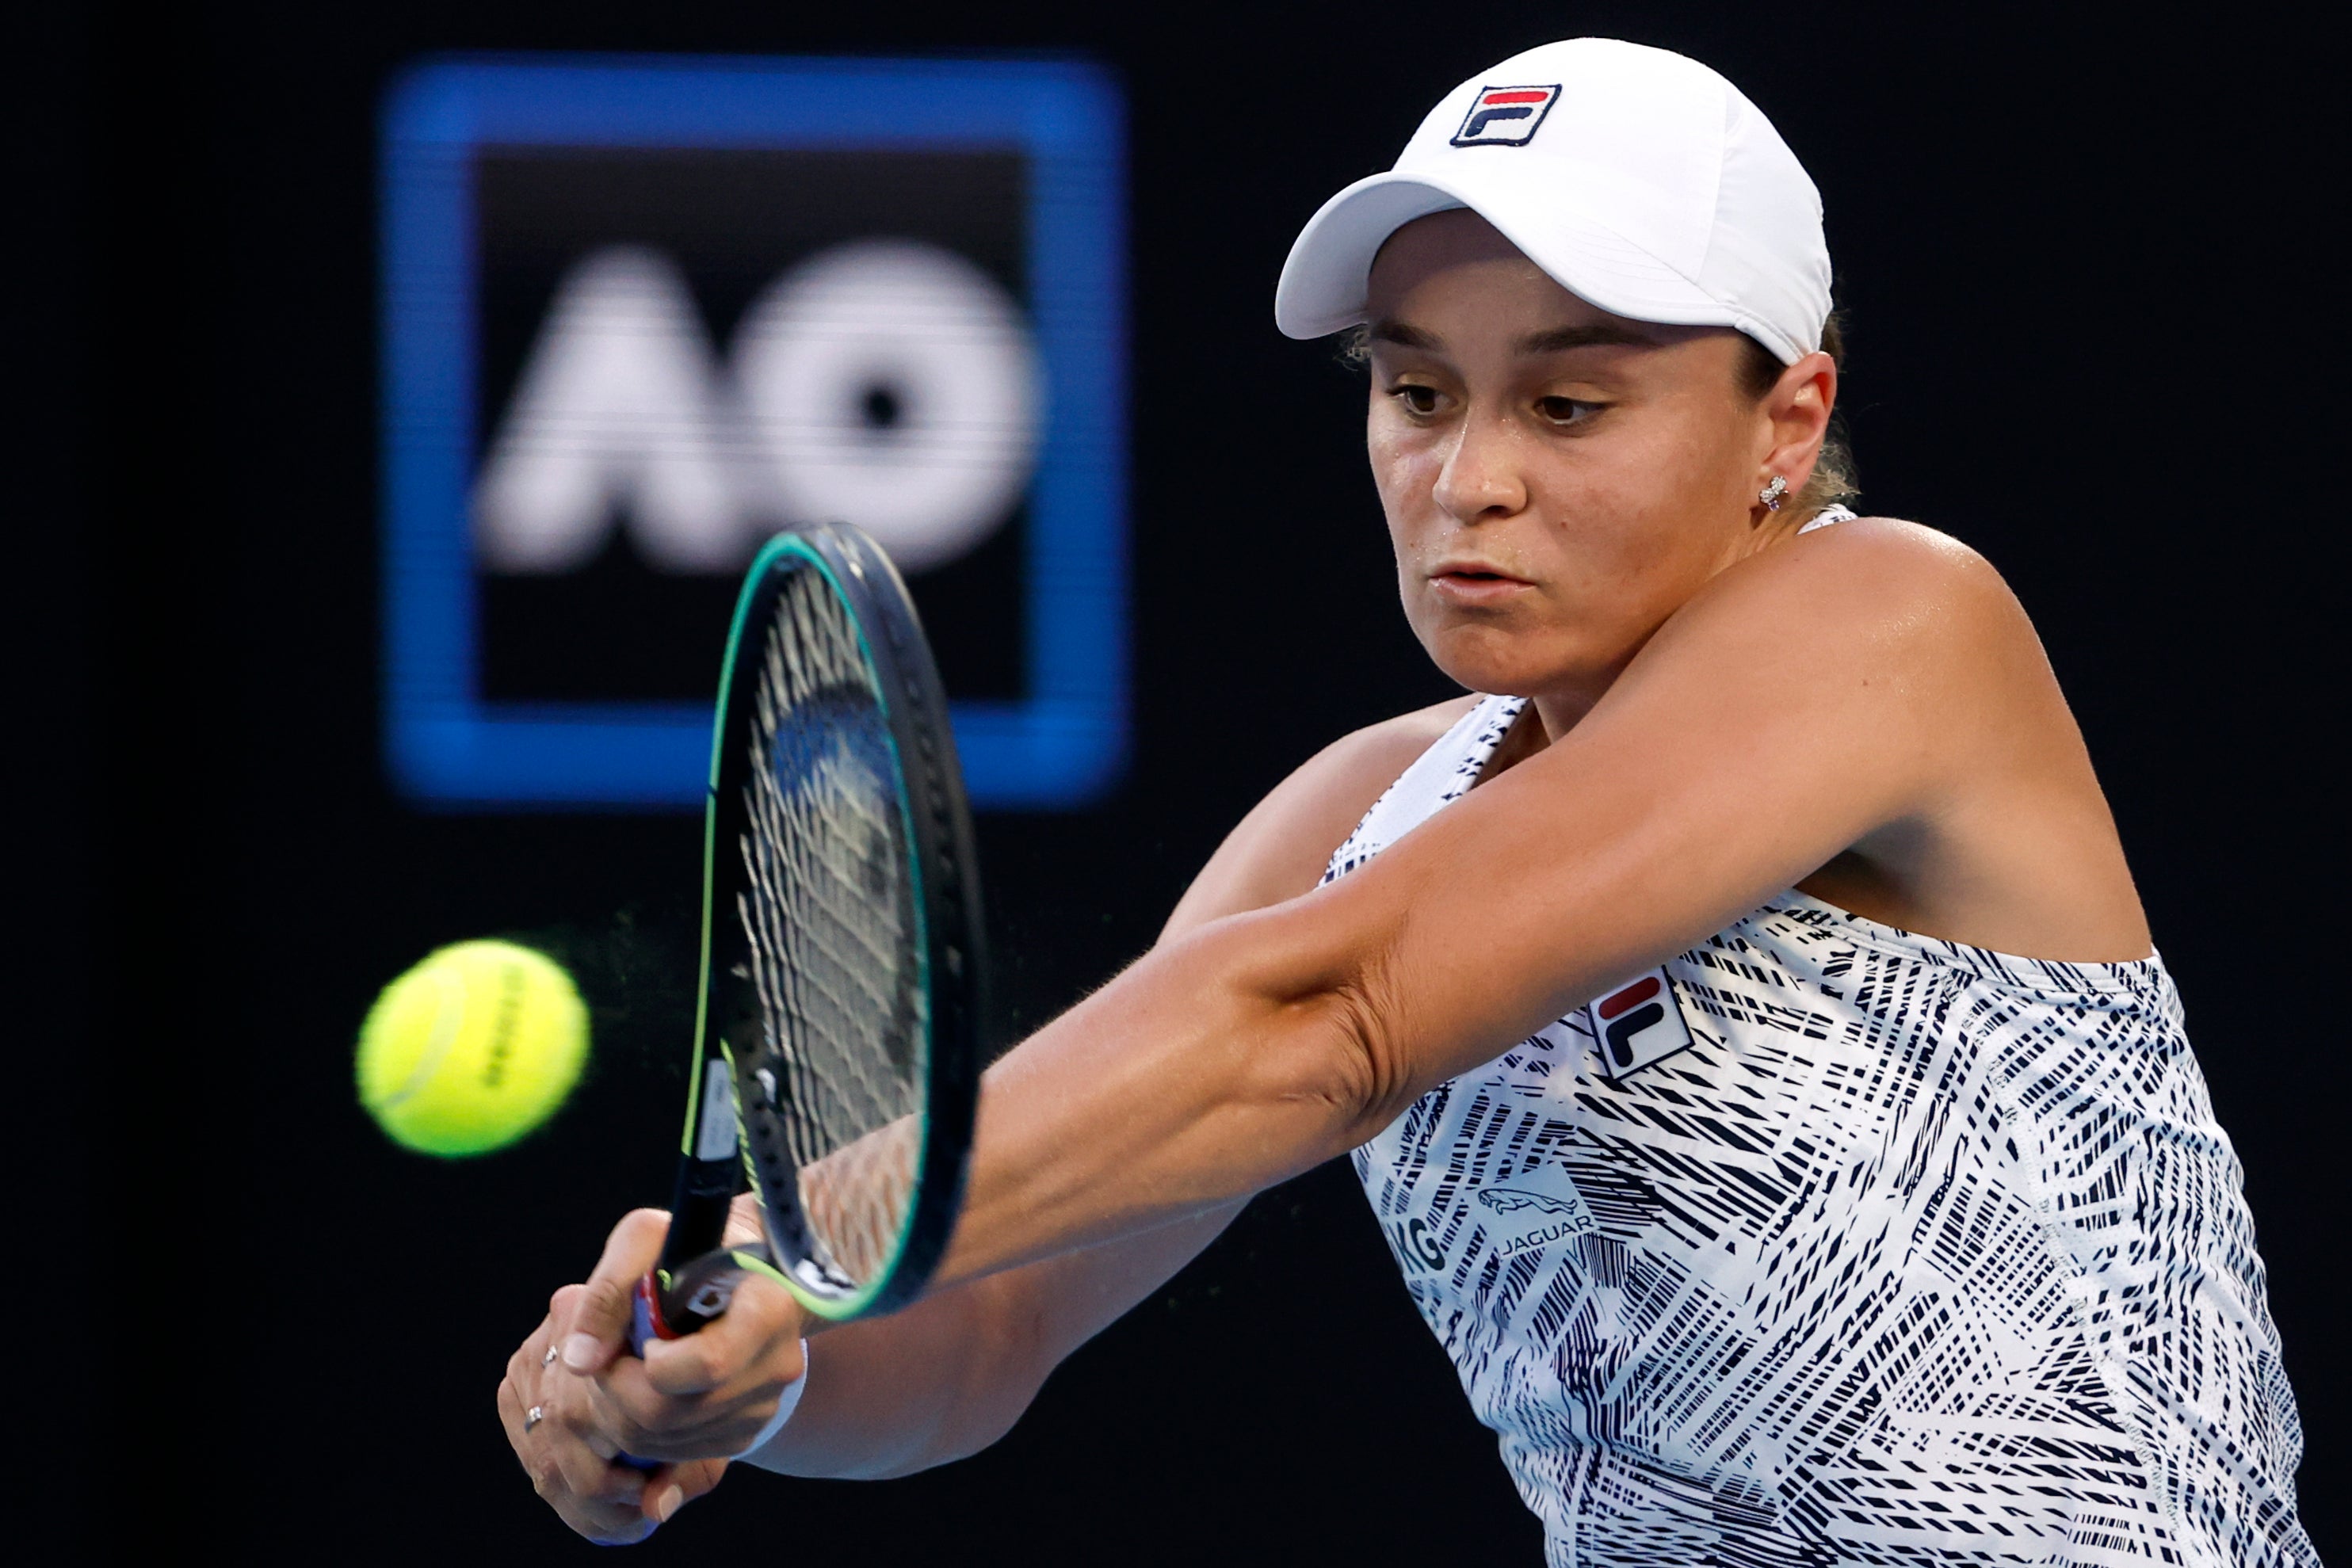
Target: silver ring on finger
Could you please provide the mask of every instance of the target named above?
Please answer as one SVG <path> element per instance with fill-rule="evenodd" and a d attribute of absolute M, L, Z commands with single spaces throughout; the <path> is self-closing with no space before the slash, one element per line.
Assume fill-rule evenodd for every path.
<path fill-rule="evenodd" d="M 543 1369 L 554 1364 L 559 1357 L 559 1350 L 551 1343 L 543 1354 L 541 1364 Z"/>
<path fill-rule="evenodd" d="M 524 1430 L 527 1435 L 545 1419 L 545 1412 L 543 1406 L 535 1405 L 529 1407 L 525 1413 Z"/>

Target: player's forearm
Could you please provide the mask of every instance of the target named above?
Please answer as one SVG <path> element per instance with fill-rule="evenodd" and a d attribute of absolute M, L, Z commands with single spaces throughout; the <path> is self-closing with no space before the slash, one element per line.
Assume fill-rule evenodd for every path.
<path fill-rule="evenodd" d="M 1003 1276 L 938 1293 L 892 1316 L 855 1322 L 817 1334 L 809 1342 L 807 1384 L 801 1404 L 780 1434 L 748 1462 L 782 1474 L 837 1479 L 884 1479 L 915 1472 L 976 1453 L 1004 1435 L 1034 1397 L 1051 1364 L 1041 1354 Z"/>
<path fill-rule="evenodd" d="M 1351 956 L 1381 945 L 1285 909 L 1221 922 L 1154 953 L 1007 1056 L 984 1079 L 965 1205 L 937 1280 L 944 1285 L 1131 1235 L 1233 1204 L 1346 1150 L 1377 1128 L 1379 1107 L 1402 1103 L 1365 1045 L 1364 976 Z"/>
<path fill-rule="evenodd" d="M 753 1461 L 786 1473 L 872 1479 L 908 1473 L 976 1453 L 1009 1430 L 1058 1363 L 1169 1280 L 1214 1239 L 1238 1210 L 1230 1205 L 1186 1223 L 1166 1226 L 1118 1242 L 1003 1271 L 928 1298 L 898 1314 L 824 1332 L 809 1344 L 812 1372 L 801 1406 L 777 1441 Z"/>

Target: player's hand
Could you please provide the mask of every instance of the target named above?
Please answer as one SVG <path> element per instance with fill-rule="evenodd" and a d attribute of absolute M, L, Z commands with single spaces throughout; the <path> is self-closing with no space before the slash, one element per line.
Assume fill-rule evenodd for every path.
<path fill-rule="evenodd" d="M 592 1422 L 585 1438 L 597 1448 L 662 1461 L 709 1460 L 740 1456 L 757 1441 L 775 1414 L 783 1391 L 803 1374 L 807 1316 L 786 1291 L 755 1275 L 740 1282 L 726 1312 L 694 1335 L 647 1343 L 642 1361 L 625 1353 L 633 1292 L 662 1245 L 667 1216 L 640 1209 L 617 1226 L 587 1284 L 557 1294 L 561 1364 L 584 1384 Z"/>
<path fill-rule="evenodd" d="M 540 1494 L 569 1526 L 591 1541 L 610 1545 L 641 1541 L 685 1504 L 715 1486 L 726 1468 L 724 1460 L 700 1459 L 667 1465 L 649 1473 L 613 1462 L 619 1449 L 597 1437 L 590 1382 L 566 1369 L 561 1358 L 562 1329 L 584 1287 L 572 1284 L 555 1293 L 547 1317 L 514 1354 L 497 1394 L 500 1418 L 517 1456 Z"/>

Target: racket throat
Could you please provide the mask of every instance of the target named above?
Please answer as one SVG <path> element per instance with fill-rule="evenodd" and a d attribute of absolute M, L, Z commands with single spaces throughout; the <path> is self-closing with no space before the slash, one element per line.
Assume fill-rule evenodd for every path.
<path fill-rule="evenodd" d="M 732 1070 L 722 1051 L 704 1057 L 687 1156 L 679 1162 L 672 1199 L 670 1228 L 657 1268 L 665 1276 L 674 1274 L 722 1248 L 733 1198 L 741 1180 Z"/>

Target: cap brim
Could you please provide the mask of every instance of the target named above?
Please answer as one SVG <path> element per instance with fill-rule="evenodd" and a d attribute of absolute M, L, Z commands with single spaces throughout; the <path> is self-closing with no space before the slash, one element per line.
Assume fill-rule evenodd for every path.
<path fill-rule="evenodd" d="M 1370 269 L 1382 245 L 1403 225 L 1434 213 L 1459 208 L 1475 210 L 1561 286 L 1601 309 L 1633 319 L 1683 325 L 1744 325 L 1742 319 L 1654 256 L 1576 210 L 1571 193 L 1514 191 L 1507 172 L 1480 181 L 1390 172 L 1358 181 L 1328 200 L 1302 230 L 1286 261 L 1276 293 L 1277 328 L 1294 339 L 1314 339 L 1365 321 Z M 1545 233 L 1531 235 L 1499 214 L 1543 212 Z"/>

